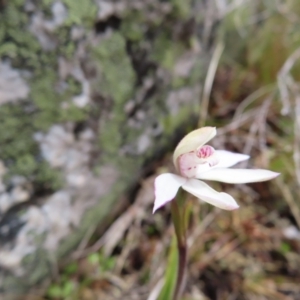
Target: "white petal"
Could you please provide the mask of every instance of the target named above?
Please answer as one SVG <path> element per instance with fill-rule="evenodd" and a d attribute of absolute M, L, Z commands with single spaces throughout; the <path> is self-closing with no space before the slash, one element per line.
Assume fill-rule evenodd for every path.
<path fill-rule="evenodd" d="M 227 183 L 238 184 L 256 182 L 266 181 L 277 177 L 280 173 L 273 172 L 268 170 L 258 169 L 212 169 L 212 170 L 198 174 L 197 178 L 205 180 L 210 180 L 223 182 Z"/>
<path fill-rule="evenodd" d="M 242 161 L 246 160 L 250 158 L 250 156 L 248 155 L 237 153 L 232 152 L 224 150 L 216 150 L 215 153 L 219 160 L 219 163 L 213 167 L 216 168 L 227 168 L 232 166 Z"/>
<path fill-rule="evenodd" d="M 224 150 L 215 150 L 215 152 L 211 158 L 211 160 L 215 160 L 214 159 L 218 160 L 217 164 L 208 163 L 210 164 L 199 164 L 197 167 L 196 171 L 196 175 L 195 177 L 200 179 L 202 178 L 200 174 L 202 173 L 213 169 L 226 168 L 230 167 L 242 161 L 246 160 L 250 158 L 250 156 L 244 154 L 236 153 Z"/>
<path fill-rule="evenodd" d="M 180 142 L 176 148 L 173 155 L 173 161 L 175 166 L 179 171 L 177 159 L 180 155 L 193 151 L 207 143 L 210 140 L 216 135 L 216 128 L 214 127 L 202 127 L 187 134 Z"/>
<path fill-rule="evenodd" d="M 155 180 L 155 200 L 154 204 L 153 213 L 159 208 L 166 204 L 168 202 L 172 200 L 176 195 L 178 190 L 187 180 L 187 179 L 177 175 L 169 173 L 165 173 L 158 176 Z"/>
<path fill-rule="evenodd" d="M 217 191 L 213 189 L 205 183 L 199 180 L 195 179 L 189 179 L 186 183 L 182 185 L 183 190 L 184 189 L 195 196 L 213 205 L 222 209 L 229 210 L 233 210 L 238 208 L 239 206 L 231 195 L 228 194 L 223 192 L 217 192 Z"/>
<path fill-rule="evenodd" d="M 196 169 L 196 173 L 194 177 L 195 178 L 201 178 L 199 177 L 201 173 L 209 171 L 214 167 L 212 167 L 208 164 L 210 163 L 205 163 L 203 164 L 198 164 Z"/>

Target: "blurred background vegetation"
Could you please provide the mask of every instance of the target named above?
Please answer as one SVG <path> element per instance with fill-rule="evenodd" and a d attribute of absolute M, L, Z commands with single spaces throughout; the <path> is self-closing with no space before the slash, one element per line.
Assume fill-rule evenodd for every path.
<path fill-rule="evenodd" d="M 300 246 L 300 90 L 299 82 L 300 77 L 300 6 L 297 0 L 280 1 L 244 0 L 231 2 L 216 0 L 216 4 L 224 13 L 222 18 L 216 46 L 224 45 L 220 60 L 210 62 L 218 64 L 208 105 L 200 101 L 200 110 L 207 110 L 206 124 L 218 126 L 218 136 L 214 142 L 216 147 L 229 149 L 252 155 L 251 166 L 261 166 L 281 173 L 280 177 L 271 182 L 231 187 L 224 184 L 214 184 L 236 196 L 242 208 L 232 213 L 221 211 L 212 207 L 195 205 L 190 231 L 189 279 L 184 299 L 283 299 L 300 299 L 300 258 L 299 254 Z M 153 177 L 145 178 L 133 205 L 115 221 L 107 231 L 107 239 L 112 239 L 111 243 L 104 244 L 105 235 L 100 239 L 104 243 L 90 242 L 90 251 L 84 252 L 84 257 L 63 267 L 56 281 L 52 283 L 47 293 L 48 299 L 106 299 L 155 299 L 149 297 L 149 288 L 153 293 L 158 288 L 166 265 L 168 249 L 171 244 L 170 218 L 168 208 L 152 216 L 150 212 L 151 206 L 147 193 L 151 193 Z M 157 173 L 170 168 L 170 153 L 160 164 Z M 123 234 L 118 235 L 121 225 Z"/>
<path fill-rule="evenodd" d="M 226 190 L 237 199 L 241 208 L 234 212 L 224 212 L 207 205 L 195 205 L 189 231 L 190 252 L 187 290 L 183 299 L 251 299 L 276 299 L 285 300 L 300 299 L 300 198 L 300 64 L 300 4 L 298 0 L 238 0 L 232 1 L 214 0 L 221 16 L 214 48 L 215 52 L 209 65 L 212 75 L 206 78 L 207 85 L 212 85 L 212 89 L 204 90 L 199 103 L 199 112 L 205 119 L 199 119 L 200 123 L 217 126 L 218 136 L 213 143 L 214 147 L 227 149 L 252 155 L 249 167 L 264 167 L 281 173 L 280 177 L 271 182 L 237 186 L 215 183 L 216 188 Z M 86 238 L 72 257 L 63 261 L 46 291 L 40 292 L 36 299 L 66 300 L 119 299 L 155 299 L 155 293 L 160 290 L 167 260 L 172 238 L 172 229 L 168 207 L 152 216 L 151 212 L 153 199 L 153 181 L 156 175 L 172 168 L 169 152 L 161 162 L 154 162 L 157 173 L 140 180 L 141 188 L 131 200 L 131 205 L 108 224 Z M 172 1 L 180 6 L 181 0 Z M 214 65 L 218 66 L 214 74 Z"/>

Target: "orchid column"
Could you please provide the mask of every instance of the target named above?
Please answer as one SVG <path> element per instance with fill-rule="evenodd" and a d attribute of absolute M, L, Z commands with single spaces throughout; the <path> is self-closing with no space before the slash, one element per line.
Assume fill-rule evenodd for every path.
<path fill-rule="evenodd" d="M 222 209 L 229 210 L 237 209 L 239 206 L 233 197 L 226 193 L 217 191 L 212 188 L 201 180 L 211 180 L 235 184 L 247 183 L 264 181 L 272 179 L 280 174 L 268 170 L 258 169 L 230 169 L 230 167 L 242 161 L 249 159 L 248 155 L 230 152 L 225 150 L 215 150 L 212 146 L 204 145 L 216 135 L 216 127 L 204 127 L 193 131 L 184 137 L 180 142 L 176 148 L 173 155 L 173 161 L 178 174 L 165 173 L 158 176 L 155 180 L 155 200 L 153 213 L 159 208 L 171 201 L 171 212 L 176 234 L 179 258 L 178 267 L 177 281 L 173 296 L 173 300 L 179 299 L 183 290 L 187 257 L 186 234 L 186 204 L 175 197 L 180 187 L 195 196 L 201 201 L 202 200 Z"/>

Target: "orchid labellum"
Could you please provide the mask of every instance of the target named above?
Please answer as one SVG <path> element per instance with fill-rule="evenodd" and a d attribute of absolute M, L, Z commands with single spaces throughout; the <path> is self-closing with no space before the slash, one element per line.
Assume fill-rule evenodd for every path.
<path fill-rule="evenodd" d="M 180 187 L 200 199 L 222 209 L 229 210 L 237 209 L 239 206 L 232 196 L 223 192 L 218 192 L 201 180 L 211 180 L 234 184 L 238 184 L 265 181 L 275 178 L 279 173 L 261 169 L 231 169 L 232 166 L 242 161 L 249 159 L 248 155 L 231 152 L 224 150 L 216 150 L 212 147 L 205 144 L 216 135 L 216 127 L 204 127 L 193 131 L 185 136 L 180 142 L 174 151 L 173 160 L 174 164 L 179 175 L 168 173 L 159 175 L 155 180 L 155 200 L 153 213 L 168 202 L 174 199 Z"/>

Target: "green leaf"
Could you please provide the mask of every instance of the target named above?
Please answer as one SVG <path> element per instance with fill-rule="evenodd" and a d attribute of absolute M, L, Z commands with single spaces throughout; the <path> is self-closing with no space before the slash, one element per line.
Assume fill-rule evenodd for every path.
<path fill-rule="evenodd" d="M 68 275 L 71 275 L 77 272 L 78 268 L 78 266 L 77 262 L 74 262 L 72 263 L 65 267 L 67 268 L 64 269 L 64 273 Z"/>
<path fill-rule="evenodd" d="M 88 261 L 92 264 L 99 264 L 99 254 L 97 253 L 93 253 L 88 256 Z"/>
<path fill-rule="evenodd" d="M 62 292 L 63 296 L 66 298 L 70 296 L 71 296 L 75 289 L 75 283 L 70 280 L 66 282 L 63 287 Z"/>
<path fill-rule="evenodd" d="M 284 242 L 282 242 L 280 246 L 279 252 L 280 250 L 281 254 L 285 255 L 290 252 L 291 252 L 291 247 L 288 243 Z"/>
<path fill-rule="evenodd" d="M 49 287 L 47 292 L 47 296 L 51 298 L 49 299 L 56 298 L 60 298 L 63 294 L 62 288 L 58 285 L 54 284 Z"/>
<path fill-rule="evenodd" d="M 165 275 L 165 283 L 163 288 L 158 299 L 159 300 L 167 300 L 172 299 L 175 287 L 177 277 L 178 261 L 177 241 L 175 235 L 172 240 L 171 246 L 169 251 L 167 267 Z"/>

